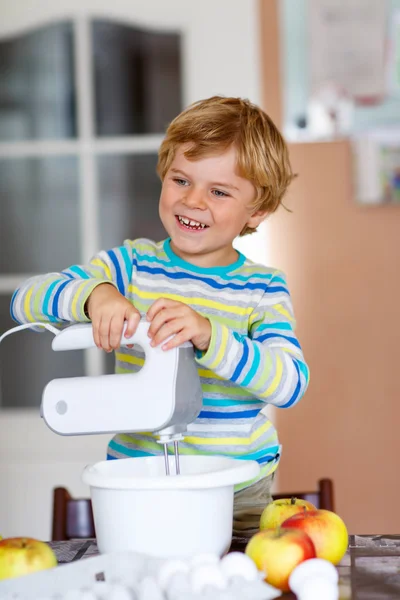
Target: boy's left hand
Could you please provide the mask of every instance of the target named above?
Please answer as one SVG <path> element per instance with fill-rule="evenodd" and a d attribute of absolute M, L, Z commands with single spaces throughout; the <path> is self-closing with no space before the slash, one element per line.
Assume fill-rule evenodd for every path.
<path fill-rule="evenodd" d="M 207 318 L 203 317 L 184 303 L 164 298 L 160 298 L 153 303 L 147 313 L 147 320 L 151 322 L 149 329 L 149 335 L 152 339 L 151 345 L 156 346 L 162 343 L 164 340 L 173 335 L 175 336 L 161 347 L 164 351 L 178 346 L 187 341 L 191 341 L 196 348 L 203 351 L 207 351 L 211 337 L 211 326 L 210 322 Z"/>

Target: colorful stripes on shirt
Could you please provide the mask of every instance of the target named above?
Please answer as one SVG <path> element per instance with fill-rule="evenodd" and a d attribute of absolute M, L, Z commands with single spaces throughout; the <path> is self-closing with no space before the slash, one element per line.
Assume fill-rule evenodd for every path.
<path fill-rule="evenodd" d="M 198 417 L 190 426 L 179 450 L 184 454 L 215 454 L 257 460 L 261 468 L 260 478 L 273 472 L 278 464 L 281 452 L 276 431 L 267 414 L 269 404 L 286 409 L 300 400 L 308 386 L 309 372 L 296 336 L 293 311 L 285 277 L 282 272 L 254 263 L 239 253 L 236 263 L 223 267 L 201 268 L 184 261 L 173 252 L 169 239 L 157 243 L 146 239 L 126 240 L 122 246 L 98 254 L 86 265 L 74 265 L 63 271 L 29 279 L 14 294 L 11 305 L 11 316 L 19 322 L 48 321 L 57 324 L 88 321 L 84 311 L 85 302 L 95 287 L 105 282 L 113 284 L 144 316 L 151 305 L 160 297 L 169 298 L 186 304 L 210 320 L 212 332 L 209 349 L 195 352 L 203 393 L 203 407 Z M 152 434 L 127 433 L 116 435 L 109 444 L 108 457 L 160 455 L 162 449 Z M 145 356 L 136 348 L 119 348 L 116 354 L 116 373 L 138 372 Z"/>

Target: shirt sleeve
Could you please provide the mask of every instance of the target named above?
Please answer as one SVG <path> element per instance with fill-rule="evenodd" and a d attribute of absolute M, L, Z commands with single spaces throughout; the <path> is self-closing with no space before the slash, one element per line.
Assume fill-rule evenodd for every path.
<path fill-rule="evenodd" d="M 11 301 L 11 315 L 14 320 L 20 323 L 41 322 L 50 322 L 56 324 L 75 322 L 89 322 L 84 310 L 86 301 L 94 288 L 103 283 L 109 283 L 115 286 L 124 296 L 132 277 L 132 243 L 126 242 L 122 246 L 106 251 L 102 251 L 95 255 L 87 265 L 74 265 L 58 273 L 35 276 L 27 280 L 15 291 Z"/>
<path fill-rule="evenodd" d="M 284 276 L 281 272 L 276 271 L 256 308 L 252 312 L 249 319 L 249 330 L 247 336 L 240 335 L 212 317 L 208 317 L 211 323 L 212 333 L 209 347 L 206 352 L 196 352 L 196 359 L 199 364 L 213 371 L 222 378 L 244 388 L 258 399 L 282 408 L 290 407 L 299 401 L 306 391 L 309 380 L 309 370 L 303 356 L 301 348 L 294 331 L 295 323 L 291 301 Z"/>

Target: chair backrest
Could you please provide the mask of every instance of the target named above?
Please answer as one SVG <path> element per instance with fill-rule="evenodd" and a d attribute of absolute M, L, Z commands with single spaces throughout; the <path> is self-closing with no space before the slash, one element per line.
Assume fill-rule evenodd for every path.
<path fill-rule="evenodd" d="M 328 478 L 318 480 L 318 487 L 317 491 L 303 492 L 281 493 L 272 495 L 274 499 L 281 498 L 289 498 L 294 497 L 305 500 L 310 502 L 320 509 L 324 509 L 334 511 L 334 500 L 333 481 Z"/>
<path fill-rule="evenodd" d="M 53 494 L 53 511 L 52 534 L 52 541 L 62 541 L 74 538 L 91 538 L 95 537 L 95 532 L 91 500 L 87 498 L 78 499 L 72 498 L 66 488 L 59 487 L 54 489 Z"/>

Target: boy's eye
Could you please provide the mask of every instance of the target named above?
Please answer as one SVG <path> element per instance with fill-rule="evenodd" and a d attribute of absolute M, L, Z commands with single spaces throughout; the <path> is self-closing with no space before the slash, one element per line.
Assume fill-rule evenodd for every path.
<path fill-rule="evenodd" d="M 213 190 L 213 194 L 217 197 L 221 198 L 228 197 L 229 195 L 228 193 L 215 189 L 217 190 Z"/>
<path fill-rule="evenodd" d="M 182 186 L 184 186 L 188 184 L 187 180 L 180 178 L 173 178 L 173 181 L 179 185 Z"/>

